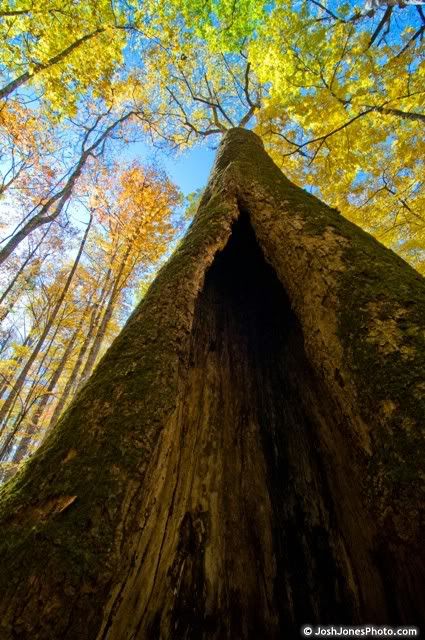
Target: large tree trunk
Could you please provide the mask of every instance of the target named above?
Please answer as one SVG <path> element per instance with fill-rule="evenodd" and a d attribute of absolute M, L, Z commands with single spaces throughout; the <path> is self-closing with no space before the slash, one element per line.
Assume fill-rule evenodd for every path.
<path fill-rule="evenodd" d="M 234 128 L 224 138 L 208 188 L 186 240 L 162 270 L 139 307 L 60 421 L 21 472 L 3 490 L 0 506 L 2 534 L 0 553 L 0 638 L 103 640 L 293 638 L 304 622 L 424 623 L 425 559 L 421 539 L 424 499 L 423 473 L 424 357 L 425 282 L 408 264 L 316 199 L 290 183 L 267 156 L 259 139 L 250 132 Z"/>

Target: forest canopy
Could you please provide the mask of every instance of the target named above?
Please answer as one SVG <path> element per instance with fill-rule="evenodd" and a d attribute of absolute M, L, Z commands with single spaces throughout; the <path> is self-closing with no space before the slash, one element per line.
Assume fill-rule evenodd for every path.
<path fill-rule="evenodd" d="M 162 259 L 173 249 L 195 208 L 198 195 L 185 198 L 160 165 L 137 156 L 138 143 L 149 144 L 155 159 L 202 144 L 216 147 L 223 132 L 236 126 L 252 128 L 263 140 L 267 151 L 286 175 L 374 235 L 424 274 L 425 270 L 424 170 L 424 53 L 425 11 L 421 4 L 327 0 L 146 0 L 11 0 L 0 5 L 0 219 L 2 242 L 0 250 L 0 352 L 1 423 L 0 454 L 4 478 L 36 447 L 76 391 L 83 384 L 145 290 Z"/>

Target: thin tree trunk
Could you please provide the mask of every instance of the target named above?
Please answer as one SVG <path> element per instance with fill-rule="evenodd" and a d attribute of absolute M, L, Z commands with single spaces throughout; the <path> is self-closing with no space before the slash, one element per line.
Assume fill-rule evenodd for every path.
<path fill-rule="evenodd" d="M 80 372 L 83 365 L 85 356 L 88 350 L 97 326 L 100 320 L 102 308 L 104 301 L 109 292 L 108 284 L 111 272 L 110 268 L 107 273 L 106 281 L 103 286 L 98 305 L 99 309 L 96 306 L 91 313 L 90 322 L 87 328 L 85 338 L 78 354 L 76 362 L 66 383 L 63 391 L 56 405 L 51 418 L 48 429 L 50 430 L 56 423 L 74 390 L 78 387 L 81 381 L 81 377 Z"/>
<path fill-rule="evenodd" d="M 79 387 L 83 385 L 92 373 L 94 367 L 105 337 L 108 326 L 111 319 L 120 292 L 122 288 L 122 276 L 127 263 L 127 261 L 131 251 L 131 244 L 129 244 L 121 262 L 120 267 L 114 281 L 113 287 L 99 326 L 96 332 L 94 340 L 83 369 L 79 383 Z"/>
<path fill-rule="evenodd" d="M 79 381 L 78 386 L 82 386 L 92 373 L 97 358 L 105 337 L 108 325 L 110 321 L 117 301 L 113 291 L 109 299 L 101 320 L 100 324 L 96 332 L 94 340 L 86 361 Z"/>
<path fill-rule="evenodd" d="M 40 336 L 38 339 L 32 352 L 21 371 L 11 391 L 0 410 L 0 424 L 8 414 L 10 408 L 15 399 L 20 392 L 24 384 L 28 373 L 31 367 L 42 347 L 46 338 L 50 331 L 56 317 L 60 310 L 71 284 L 74 275 L 77 268 L 91 227 L 92 216 L 87 226 L 76 257 L 60 296 L 56 303 Z M 6 450 L 14 434 L 10 434 L 3 445 L 0 454 L 1 459 L 2 453 Z"/>
<path fill-rule="evenodd" d="M 53 344 L 57 333 L 57 326 L 50 339 L 46 350 L 38 364 L 37 369 L 34 373 L 32 381 L 28 390 L 25 390 L 25 398 L 22 398 L 20 392 L 15 398 L 9 409 L 7 416 L 4 419 L 4 427 L 3 429 L 6 433 L 5 439 L 8 443 L 7 447 L 0 449 L 0 461 L 7 459 L 14 448 L 16 439 L 23 440 L 28 437 L 31 440 L 34 430 L 30 427 L 26 429 L 27 435 L 23 436 L 19 434 L 21 426 L 26 419 L 29 411 L 34 401 L 33 394 L 40 380 L 40 376 L 44 363 Z M 18 397 L 21 401 L 21 409 L 19 413 L 15 418 L 12 425 L 9 425 L 9 421 L 13 417 L 13 413 Z M 32 370 L 28 370 L 26 384 L 28 383 L 28 378 Z M 25 385 L 22 386 L 21 390 L 23 390 Z"/>
<path fill-rule="evenodd" d="M 29 253 L 27 257 L 23 262 L 12 280 L 1 296 L 0 299 L 0 305 L 1 305 L 15 285 L 20 276 L 22 275 L 25 269 L 36 253 L 38 249 L 44 240 L 49 230 L 49 227 L 42 236 L 40 240 L 36 245 L 33 250 Z M 1 316 L 0 321 L 1 322 L 6 318 L 7 313 Z"/>
<path fill-rule="evenodd" d="M 49 422 L 48 431 L 55 425 L 74 389 L 77 388 L 79 381 L 79 375 L 90 341 L 90 336 L 88 333 L 81 347 L 75 364 L 55 407 Z M 89 332 L 90 330 L 90 324 L 89 326 Z"/>
<path fill-rule="evenodd" d="M 0 251 L 0 265 L 8 258 L 24 239 L 30 235 L 35 230 L 41 226 L 57 219 L 71 196 L 75 185 L 80 177 L 83 170 L 89 158 L 93 153 L 109 136 L 118 126 L 130 118 L 135 113 L 131 111 L 124 115 L 109 126 L 88 148 L 84 150 L 62 189 L 47 200 L 36 215 L 26 222 L 20 230 L 15 233 Z M 90 132 L 85 132 L 87 137 Z"/>
<path fill-rule="evenodd" d="M 22 412 L 22 416 L 18 416 L 16 423 L 12 428 L 14 435 L 13 439 L 9 443 L 9 450 L 14 448 L 14 440 L 16 440 L 18 431 L 23 423 L 28 423 L 25 428 L 25 434 L 19 437 L 19 444 L 13 457 L 13 462 L 20 463 L 23 459 L 27 457 L 35 435 L 37 433 L 39 420 L 45 406 L 51 398 L 53 392 L 58 378 L 57 374 L 58 368 L 53 374 L 46 389 L 42 393 L 40 402 L 36 406 L 33 416 L 29 416 L 29 410 L 38 398 L 34 398 L 33 394 L 42 377 L 42 372 L 46 359 L 50 352 L 54 344 L 63 319 L 64 312 L 60 321 L 56 324 L 54 332 L 50 337 L 48 346 L 43 355 L 38 365 L 31 387 L 28 392 L 25 401 Z M 71 340 L 65 352 L 67 358 L 72 349 L 73 345 Z M 64 355 L 61 360 L 62 368 L 65 364 Z M 4 458 L 8 458 L 8 451 L 5 451 Z M 78 328 L 77 330 L 74 335 L 78 334 Z M 51 357 L 54 358 L 55 354 Z"/>
<path fill-rule="evenodd" d="M 31 368 L 27 371 L 25 383 L 21 387 L 19 391 L 10 405 L 8 411 L 3 420 L 5 436 L 3 440 L 0 444 L 0 461 L 6 460 L 10 457 L 10 453 L 14 448 L 16 439 L 20 440 L 18 451 L 21 447 L 21 443 L 27 442 L 29 444 L 35 432 L 35 428 L 31 425 L 27 427 L 25 436 L 20 435 L 21 425 L 26 421 L 28 413 L 35 401 L 33 394 L 41 378 L 41 372 L 47 357 L 54 343 L 61 321 L 60 320 L 49 340 L 47 348 L 38 363 L 37 369 L 34 374 L 32 382 L 28 390 L 25 390 L 24 400 L 21 396 L 21 391 L 23 391 L 28 382 L 28 378 L 31 373 Z M 13 419 L 13 414 L 16 403 L 19 399 L 21 403 L 21 409 L 17 416 Z M 41 351 L 41 346 L 37 354 Z M 12 419 L 13 423 L 9 425 Z"/>
<path fill-rule="evenodd" d="M 289 182 L 264 151 L 260 139 L 251 132 L 233 128 L 223 139 L 211 179 L 186 239 L 161 272 L 140 305 L 55 428 L 17 476 L 0 493 L 0 564 L 0 614 L 2 638 L 103 640 L 296 638 L 303 623 L 423 624 L 425 608 L 425 555 L 422 540 L 425 501 L 423 483 L 425 448 L 420 426 L 424 411 L 423 363 L 424 354 L 425 282 L 409 265 L 326 205 Z"/>
<path fill-rule="evenodd" d="M 46 390 L 46 393 L 38 404 L 34 413 L 30 420 L 32 426 L 37 430 L 40 420 L 42 417 L 48 403 L 51 402 L 52 396 L 60 379 L 70 356 L 75 347 L 75 342 L 80 332 L 85 320 L 83 315 L 76 328 L 70 337 L 67 345 L 65 349 L 58 365 L 54 371 Z M 27 455 L 27 451 L 24 451 L 24 453 L 21 457 L 21 459 Z"/>
<path fill-rule="evenodd" d="M 0 399 L 8 389 L 13 386 L 11 381 L 6 379 L 2 375 L 2 383 L 0 386 Z M 35 338 L 32 330 L 26 337 L 24 341 L 21 346 L 26 348 L 26 346 L 31 347 L 34 343 Z M 24 356 L 21 356 L 16 359 L 15 363 L 16 365 L 17 370 L 24 360 Z"/>
<path fill-rule="evenodd" d="M 10 339 L 14 332 L 12 327 L 8 327 L 7 331 L 3 331 L 0 340 L 0 356 L 5 351 L 8 349 Z M 1 389 L 1 384 L 0 387 Z M 0 394 L 1 396 L 1 391 Z"/>

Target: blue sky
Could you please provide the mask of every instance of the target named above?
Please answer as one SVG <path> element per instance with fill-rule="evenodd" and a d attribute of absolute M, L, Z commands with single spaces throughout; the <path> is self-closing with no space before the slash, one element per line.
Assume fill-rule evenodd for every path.
<path fill-rule="evenodd" d="M 204 146 L 198 146 L 188 150 L 184 154 L 173 157 L 163 157 L 162 162 L 170 177 L 180 188 L 185 195 L 194 191 L 197 189 L 206 185 L 216 152 Z"/>
<path fill-rule="evenodd" d="M 156 162 L 165 170 L 172 181 L 180 188 L 185 196 L 201 187 L 206 186 L 216 152 L 216 150 L 210 148 L 203 144 L 196 145 L 182 153 L 171 155 L 140 142 L 132 145 L 126 151 L 126 159 L 138 159 L 145 163 Z"/>

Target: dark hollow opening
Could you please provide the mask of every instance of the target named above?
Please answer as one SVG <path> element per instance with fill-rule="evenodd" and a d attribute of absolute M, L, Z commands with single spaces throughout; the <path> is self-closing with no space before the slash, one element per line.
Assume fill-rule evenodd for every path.
<path fill-rule="evenodd" d="M 216 257 L 206 276 L 204 287 L 197 301 L 191 348 L 191 368 L 196 374 L 190 384 L 190 402 L 200 405 L 195 420 L 193 409 L 186 417 L 186 430 L 192 422 L 200 433 L 200 424 L 207 424 L 209 442 L 199 452 L 199 458 L 221 459 L 212 489 L 205 480 L 204 495 L 219 493 L 219 542 L 214 553 L 222 556 L 222 588 L 214 587 L 199 562 L 190 561 L 192 569 L 196 565 L 196 575 L 185 576 L 185 591 L 177 596 L 173 612 L 178 637 L 251 638 L 297 637 L 302 623 L 352 623 L 358 621 L 362 610 L 376 612 L 382 607 L 380 578 L 372 571 L 370 576 L 363 576 L 369 587 L 364 589 L 358 574 L 365 558 L 366 538 L 356 513 L 358 501 L 356 480 L 351 476 L 350 453 L 342 442 L 335 409 L 319 378 L 312 370 L 305 353 L 302 331 L 284 289 L 271 266 L 267 264 L 257 242 L 247 214 L 242 214 L 234 225 L 228 245 Z M 205 538 L 202 545 L 193 544 L 185 553 L 191 556 L 205 552 Z M 370 599 L 364 610 L 364 594 Z M 214 611 L 207 604 L 215 600 Z"/>

